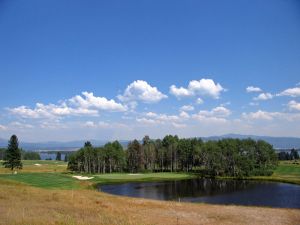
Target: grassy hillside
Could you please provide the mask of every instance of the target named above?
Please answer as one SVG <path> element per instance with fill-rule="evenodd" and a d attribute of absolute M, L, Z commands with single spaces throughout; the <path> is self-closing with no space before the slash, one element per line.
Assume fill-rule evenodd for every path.
<path fill-rule="evenodd" d="M 33 187 L 12 181 L 0 179 L 0 224 L 7 225 L 12 224 L 17 225 L 21 224 L 40 225 L 86 225 L 90 224 L 117 225 L 138 224 L 136 225 L 151 224 L 171 225 L 178 224 L 182 225 L 193 224 L 213 224 L 217 225 L 248 224 L 282 224 L 293 225 L 300 221 L 300 210 L 292 209 L 275 209 L 264 207 L 254 207 L 232 206 L 170 202 L 149 200 L 114 196 L 99 192 L 95 190 L 55 190 Z"/>
<path fill-rule="evenodd" d="M 90 188 L 93 183 L 108 183 L 134 181 L 146 181 L 190 178 L 194 175 L 179 173 L 151 173 L 134 175 L 128 174 L 110 174 L 92 175 L 94 179 L 87 181 L 80 181 L 73 178 L 71 174 L 66 173 L 66 163 L 55 161 L 23 161 L 24 169 L 17 174 L 12 174 L 8 169 L 0 168 L 0 224 L 27 224 L 34 225 L 55 224 L 76 225 L 101 224 L 105 225 L 116 224 L 161 224 L 165 225 L 172 224 L 257 224 L 295 224 L 295 221 L 300 221 L 300 210 L 294 209 L 275 209 L 264 207 L 250 207 L 184 203 L 168 202 L 113 196 Z M 282 162 L 271 178 L 276 179 L 295 180 L 300 183 L 300 172 L 299 165 L 288 162 Z"/>
<path fill-rule="evenodd" d="M 298 184 L 300 185 L 300 162 L 299 160 L 297 161 L 281 161 L 280 163 L 272 175 L 273 176 L 264 176 L 254 177 L 250 177 L 250 179 L 259 180 L 265 180 L 272 181 L 289 183 Z"/>

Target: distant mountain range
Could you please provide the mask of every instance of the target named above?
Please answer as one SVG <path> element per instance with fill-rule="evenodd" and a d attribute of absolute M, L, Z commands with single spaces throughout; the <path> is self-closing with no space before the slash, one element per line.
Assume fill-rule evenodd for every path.
<path fill-rule="evenodd" d="M 282 137 L 260 136 L 251 135 L 229 134 L 225 134 L 227 135 L 215 136 L 205 137 L 201 137 L 204 141 L 213 140 L 218 140 L 226 138 L 235 138 L 242 139 L 251 138 L 255 140 L 262 140 L 266 141 L 271 144 L 272 144 L 275 149 L 288 149 L 295 148 L 300 149 L 300 138 L 292 137 Z M 53 150 L 70 151 L 78 149 L 84 145 L 85 141 L 81 140 L 76 141 L 60 142 L 55 141 L 43 142 L 35 142 L 37 143 L 29 142 L 20 142 L 20 147 L 26 150 Z M 103 146 L 107 141 L 103 140 L 88 140 L 95 146 Z M 0 137 L 0 147 L 6 147 L 8 142 L 9 141 Z M 120 140 L 119 142 L 125 147 L 126 147 L 129 141 L 127 140 Z"/>
<path fill-rule="evenodd" d="M 67 151 L 76 150 L 82 147 L 87 140 L 76 140 L 77 141 L 72 141 L 62 142 L 58 141 L 40 142 L 20 142 L 20 147 L 24 149 L 25 150 L 60 150 Z M 89 141 L 95 146 L 102 146 L 106 143 L 109 141 L 102 140 L 104 141 L 98 140 L 88 140 Z M 1 138 L 0 139 L 0 147 L 7 147 L 8 141 L 8 140 Z M 120 140 L 122 141 L 118 141 L 124 146 L 128 146 L 127 145 L 129 141 L 124 140 L 126 141 Z"/>

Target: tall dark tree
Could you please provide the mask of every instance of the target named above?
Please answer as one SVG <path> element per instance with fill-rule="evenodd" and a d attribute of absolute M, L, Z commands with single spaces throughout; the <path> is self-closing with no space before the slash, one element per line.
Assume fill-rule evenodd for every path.
<path fill-rule="evenodd" d="M 92 147 L 92 145 L 90 141 L 87 141 L 84 143 L 84 147 Z"/>
<path fill-rule="evenodd" d="M 171 172 L 176 171 L 177 169 L 177 154 L 178 148 L 177 150 L 178 142 L 178 137 L 177 135 L 173 136 L 172 135 L 169 135 L 165 136 L 162 142 L 163 146 L 167 149 L 167 156 L 168 164 L 170 164 L 170 168 Z"/>
<path fill-rule="evenodd" d="M 127 163 L 129 171 L 133 173 L 136 172 L 140 172 L 144 169 L 143 167 L 144 163 L 144 159 L 142 151 L 142 148 L 140 144 L 136 139 L 128 144 L 127 155 Z"/>
<path fill-rule="evenodd" d="M 156 151 L 155 150 L 155 143 L 150 139 L 148 135 L 147 135 L 143 138 L 143 142 L 142 146 L 144 155 L 144 164 L 145 170 L 152 171 L 154 170 L 155 166 Z"/>
<path fill-rule="evenodd" d="M 294 149 L 292 149 L 290 154 L 292 159 L 295 159 L 293 160 L 299 159 L 299 155 L 298 151 L 293 148 Z"/>
<path fill-rule="evenodd" d="M 56 156 L 56 160 L 59 161 L 61 161 L 61 153 L 59 152 L 57 152 Z"/>
<path fill-rule="evenodd" d="M 8 145 L 5 156 L 5 160 L 4 160 L 3 164 L 5 167 L 6 168 L 10 168 L 11 170 L 18 169 L 22 169 L 21 154 L 21 150 L 19 149 L 19 145 L 17 136 L 16 135 L 12 135 L 8 143 Z"/>
<path fill-rule="evenodd" d="M 4 160 L 5 156 L 6 149 L 4 148 L 0 148 L 0 160 Z"/>

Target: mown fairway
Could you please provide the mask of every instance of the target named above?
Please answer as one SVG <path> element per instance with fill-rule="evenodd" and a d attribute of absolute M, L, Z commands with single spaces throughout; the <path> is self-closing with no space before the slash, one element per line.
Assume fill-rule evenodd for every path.
<path fill-rule="evenodd" d="M 274 175 L 281 176 L 291 176 L 300 177 L 300 160 L 299 160 L 295 162 L 293 161 L 285 161 L 281 162 L 279 166 L 277 168 L 274 173 Z"/>
<path fill-rule="evenodd" d="M 298 184 L 300 185 L 300 160 L 296 161 L 281 161 L 276 169 L 272 175 L 273 176 L 267 177 L 252 177 L 251 179 L 267 180 L 274 181 L 291 183 Z"/>
<path fill-rule="evenodd" d="M 16 174 L 12 174 L 11 171 L 2 167 L 0 171 L 0 179 L 11 180 L 28 184 L 37 187 L 53 189 L 53 188 L 60 189 L 79 189 L 93 184 L 100 183 L 116 183 L 120 182 L 141 181 L 152 181 L 167 180 L 184 179 L 193 178 L 195 175 L 184 173 L 150 173 L 136 174 L 116 173 L 112 174 L 90 175 L 85 176 L 93 176 L 94 178 L 88 181 L 81 181 L 71 177 L 78 174 L 71 174 L 66 172 L 67 163 L 59 161 L 47 161 L 23 160 L 23 169 Z"/>
<path fill-rule="evenodd" d="M 112 174 L 92 175 L 96 178 L 92 180 L 93 182 L 102 183 L 114 183 L 125 182 L 144 181 L 153 181 L 168 180 L 172 180 L 187 179 L 196 177 L 195 175 L 186 173 L 150 173 L 136 174 L 116 173 L 117 174 Z"/>
<path fill-rule="evenodd" d="M 117 183 L 122 182 L 145 181 L 155 181 L 166 180 L 185 179 L 194 178 L 195 174 L 185 173 L 150 173 L 134 174 L 122 173 L 85 175 L 88 176 L 93 176 L 93 179 L 86 181 L 80 181 L 72 177 L 74 174 L 67 173 L 66 166 L 67 168 L 67 163 L 59 161 L 35 161 L 29 160 L 27 161 L 23 160 L 23 169 L 17 174 L 11 174 L 10 170 L 4 168 L 0 168 L 0 179 L 7 179 L 25 183 L 37 187 L 47 188 L 54 189 L 52 188 L 61 189 L 80 189 L 96 183 Z M 272 175 L 273 176 L 265 177 L 250 177 L 253 179 L 277 181 L 295 183 L 300 184 L 300 164 L 296 164 L 290 161 L 282 161 Z"/>
<path fill-rule="evenodd" d="M 53 189 L 53 188 L 60 189 L 79 189 L 80 185 L 79 181 L 78 181 L 71 177 L 71 176 L 58 173 L 20 173 L 15 175 L 9 174 L 0 175 L 0 179 L 7 179 L 28 184 L 32 186 Z"/>
<path fill-rule="evenodd" d="M 23 173 L 32 173 L 39 172 L 37 173 L 44 172 L 65 172 L 67 168 L 67 163 L 62 161 L 42 160 L 22 160 L 23 168 L 20 172 Z M 0 174 L 6 173 L 11 174 L 11 171 L 3 167 L 2 168 L 2 163 L 0 160 Z"/>

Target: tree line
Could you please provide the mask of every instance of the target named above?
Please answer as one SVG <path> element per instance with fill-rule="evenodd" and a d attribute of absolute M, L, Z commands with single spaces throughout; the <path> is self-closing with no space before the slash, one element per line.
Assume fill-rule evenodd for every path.
<path fill-rule="evenodd" d="M 290 152 L 288 152 L 282 151 L 278 153 L 278 159 L 281 160 L 295 160 L 299 159 L 299 154 L 297 150 L 295 149 L 291 149 Z"/>
<path fill-rule="evenodd" d="M 19 151 L 20 149 L 21 156 L 21 160 L 41 160 L 40 154 L 37 152 L 28 151 L 24 151 L 24 150 L 20 148 Z M 0 160 L 5 160 L 6 158 L 7 148 L 0 148 Z"/>
<path fill-rule="evenodd" d="M 127 149 L 124 150 L 121 144 L 117 141 L 109 142 L 102 147 L 93 147 L 90 142 L 86 142 L 82 148 L 68 157 L 68 168 L 72 171 L 87 173 L 100 173 L 125 172 L 135 173 L 142 172 L 195 172 L 200 173 L 204 176 L 225 176 L 240 177 L 256 175 L 271 175 L 273 170 L 277 165 L 277 156 L 272 146 L 267 142 L 260 140 L 256 141 L 252 139 L 224 139 L 216 141 L 208 141 L 204 143 L 202 139 L 194 138 L 178 138 L 178 136 L 167 135 L 162 139 L 150 139 L 149 136 L 145 136 L 142 141 L 134 140 L 128 143 Z"/>

